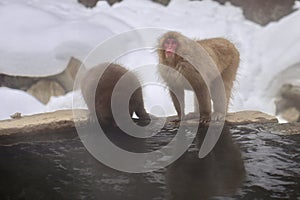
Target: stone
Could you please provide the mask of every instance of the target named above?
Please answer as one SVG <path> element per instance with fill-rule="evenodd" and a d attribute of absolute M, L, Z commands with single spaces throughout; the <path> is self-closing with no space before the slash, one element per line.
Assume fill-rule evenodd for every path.
<path fill-rule="evenodd" d="M 276 115 L 280 115 L 283 118 L 289 122 L 296 122 L 300 121 L 300 86 L 298 86 L 290 84 L 284 84 L 280 89 L 277 97 L 275 101 L 276 111 Z"/>
<path fill-rule="evenodd" d="M 0 121 L 0 144 L 1 140 L 4 136 L 19 136 L 26 137 L 29 135 L 37 135 L 41 133 L 48 133 L 67 132 L 66 130 L 75 130 L 75 123 L 80 126 L 88 125 L 89 114 L 88 110 L 82 109 L 76 109 L 74 110 L 63 110 L 47 113 L 37 114 L 29 116 L 23 116 L 20 118 L 6 120 Z M 229 113 L 226 120 L 227 120 L 228 124 L 232 124 L 236 125 L 240 124 L 257 123 L 277 123 L 277 119 L 274 117 L 258 111 L 240 111 L 242 112 Z M 199 125 L 199 123 L 193 120 L 189 120 L 181 123 L 188 125 Z M 166 126 L 172 124 L 172 122 L 167 122 Z M 160 118 L 156 118 L 155 120 L 160 120 Z M 170 121 L 171 117 L 167 119 Z M 75 113 L 75 115 L 72 114 Z"/>
<path fill-rule="evenodd" d="M 226 121 L 230 124 L 238 125 L 242 124 L 259 123 L 278 123 L 278 121 L 276 117 L 259 111 L 252 111 L 248 110 L 246 111 L 241 111 L 233 113 L 229 113 L 226 118 Z"/>
<path fill-rule="evenodd" d="M 85 72 L 86 70 L 84 66 L 81 61 L 75 58 L 71 57 L 69 62 L 66 68 L 61 72 L 57 74 L 48 76 L 16 76 L 5 74 L 0 74 L 0 86 L 26 91 L 34 96 L 43 103 L 46 104 L 49 100 L 51 96 L 57 96 L 65 94 L 73 90 L 75 81 L 77 78 L 79 82 L 79 80 Z M 49 86 L 46 85 L 49 84 Z"/>
<path fill-rule="evenodd" d="M 18 119 L 22 117 L 22 114 L 19 112 L 17 112 L 15 113 L 11 115 L 10 114 L 11 119 Z"/>
<path fill-rule="evenodd" d="M 163 5 L 166 6 L 169 4 L 171 0 L 152 0 L 152 1 Z"/>
<path fill-rule="evenodd" d="M 67 66 L 65 70 L 62 72 L 56 75 L 48 77 L 48 79 L 55 80 L 62 85 L 62 86 L 65 90 L 66 93 L 72 91 L 74 88 L 74 83 L 76 78 L 80 79 L 82 75 L 86 70 L 84 66 L 81 61 L 73 57 L 71 57 Z M 79 67 L 83 66 L 82 67 L 82 68 Z M 78 74 L 78 78 L 77 76 Z"/>
<path fill-rule="evenodd" d="M 77 110 L 61 110 L 53 112 L 36 114 L 35 115 L 23 116 L 21 118 L 4 120 L 0 121 L 0 136 L 21 133 L 19 132 L 27 133 L 45 131 L 54 131 L 66 128 L 68 129 L 76 127 L 75 126 L 74 122 L 81 124 L 87 123 L 88 119 L 88 111 L 84 109 L 79 109 Z M 75 114 L 76 118 L 74 118 L 73 111 Z"/>
<path fill-rule="evenodd" d="M 281 112 L 280 115 L 282 118 L 289 122 L 300 122 L 300 111 L 297 109 L 293 107 L 290 107 L 286 109 Z"/>
<path fill-rule="evenodd" d="M 231 4 L 242 8 L 245 18 L 264 26 L 273 21 L 277 21 L 284 17 L 285 16 L 291 13 L 296 9 L 293 8 L 295 1 L 296 0 L 213 0 L 218 2 L 221 4 L 225 4 L 226 2 L 230 2 Z"/>
<path fill-rule="evenodd" d="M 41 78 L 37 77 L 31 77 L 21 76 L 17 76 L 6 74 L 0 74 L 0 87 L 6 87 L 14 89 L 17 89 L 25 91 L 29 88 Z"/>
<path fill-rule="evenodd" d="M 44 104 L 47 104 L 52 96 L 60 96 L 65 95 L 65 91 L 63 87 L 58 83 L 56 81 L 50 80 L 41 80 L 31 86 L 27 91 L 30 94 L 40 101 Z"/>
<path fill-rule="evenodd" d="M 88 8 L 92 8 L 96 6 L 96 5 L 99 0 L 78 0 L 78 2 L 82 4 L 86 7 Z"/>

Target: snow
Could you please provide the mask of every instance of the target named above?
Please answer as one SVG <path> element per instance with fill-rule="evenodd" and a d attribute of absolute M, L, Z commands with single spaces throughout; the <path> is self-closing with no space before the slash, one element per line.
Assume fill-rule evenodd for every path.
<path fill-rule="evenodd" d="M 96 7 L 92 9 L 87 9 L 75 0 L 63 0 L 59 1 L 45 0 L 0 0 L 0 62 L 0 72 L 15 75 L 48 75 L 58 73 L 65 68 L 71 56 L 84 60 L 88 54 L 100 44 L 123 33 L 139 28 L 156 28 L 180 31 L 185 35 L 196 39 L 215 37 L 224 37 L 234 42 L 240 51 L 241 57 L 241 62 L 230 105 L 230 111 L 236 111 L 250 109 L 274 114 L 274 106 L 273 99 L 278 87 L 283 83 L 287 82 L 299 84 L 300 70 L 300 30 L 298 26 L 300 19 L 300 11 L 296 11 L 278 22 L 274 22 L 265 27 L 260 26 L 245 19 L 240 9 L 229 4 L 221 5 L 210 0 L 198 1 L 174 0 L 166 7 L 148 0 L 125 0 L 110 7 L 105 1 L 99 1 Z M 0 93 L 2 98 L 0 106 L 0 119 L 5 119 L 15 112 L 20 112 L 24 115 L 55 110 L 72 108 L 72 98 L 76 99 L 73 107 L 78 108 L 85 107 L 79 91 L 72 92 L 61 97 L 53 97 L 47 105 L 42 104 L 25 92 L 2 87 Z M 148 86 L 144 89 L 146 109 L 156 114 L 167 115 L 176 114 L 165 88 L 159 85 L 153 86 Z M 148 49 L 122 55 L 117 61 L 131 69 L 148 65 L 155 66 L 157 59 L 153 49 Z M 156 76 L 155 71 L 148 71 L 148 75 L 152 77 Z M 133 41 L 128 40 L 127 44 L 121 44 L 129 47 Z M 188 110 L 191 110 L 192 105 L 188 104 Z M 187 101 L 193 99 L 188 96 Z M 298 2 L 295 8 L 300 7 Z M 142 36 L 137 38 L 143 40 Z"/>
<path fill-rule="evenodd" d="M 23 91 L 10 89 L 4 87 L 0 87 L 1 105 L 0 119 L 6 119 L 10 117 L 10 115 L 14 114 L 14 113 L 18 112 L 26 114 L 35 114 L 46 111 L 45 110 L 45 106 L 29 94 Z"/>

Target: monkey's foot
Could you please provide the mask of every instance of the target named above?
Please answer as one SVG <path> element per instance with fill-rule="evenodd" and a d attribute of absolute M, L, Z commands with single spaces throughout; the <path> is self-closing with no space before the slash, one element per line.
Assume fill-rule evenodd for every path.
<path fill-rule="evenodd" d="M 150 118 L 145 118 L 133 119 L 132 117 L 132 119 L 137 125 L 142 126 L 146 126 L 150 124 L 151 120 Z"/>
<path fill-rule="evenodd" d="M 216 122 L 219 121 L 225 121 L 226 117 L 227 116 L 223 113 L 219 112 L 213 112 L 211 118 L 211 120 Z"/>
<path fill-rule="evenodd" d="M 177 123 L 181 121 L 180 117 L 176 116 L 178 115 L 175 115 L 167 117 L 167 122 L 173 122 Z"/>
<path fill-rule="evenodd" d="M 201 118 L 199 113 L 193 112 L 188 113 L 187 115 L 185 115 L 184 119 L 187 120 L 200 119 Z"/>
<path fill-rule="evenodd" d="M 199 122 L 201 123 L 205 123 L 203 124 L 208 123 L 212 120 L 211 119 L 210 116 L 204 116 L 200 117 L 200 118 Z"/>
<path fill-rule="evenodd" d="M 88 121 L 88 123 L 93 124 L 99 123 L 97 118 L 96 118 L 91 114 L 89 114 Z"/>
<path fill-rule="evenodd" d="M 188 113 L 185 117 L 184 119 L 187 120 L 199 120 L 199 123 L 206 123 L 210 122 L 210 116 L 208 115 L 199 115 L 201 114 L 194 112 L 190 112 L 192 113 Z"/>
<path fill-rule="evenodd" d="M 170 120 L 170 122 L 174 122 L 177 123 L 181 122 L 181 119 L 177 118 L 175 119 Z"/>
<path fill-rule="evenodd" d="M 210 115 L 205 115 L 194 112 L 192 112 L 188 114 L 183 118 L 186 120 L 199 120 L 199 123 L 206 124 L 204 123 L 209 123 L 211 119 L 210 120 Z"/>

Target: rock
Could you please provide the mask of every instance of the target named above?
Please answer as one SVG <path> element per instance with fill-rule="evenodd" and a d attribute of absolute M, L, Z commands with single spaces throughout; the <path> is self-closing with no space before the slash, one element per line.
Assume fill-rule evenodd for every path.
<path fill-rule="evenodd" d="M 81 124 L 87 123 L 88 119 L 88 111 L 84 109 L 80 109 L 76 110 L 62 110 L 53 112 L 37 114 L 29 116 L 22 116 L 21 118 L 4 120 L 0 121 L 0 136 L 21 133 L 33 133 L 43 131 L 43 132 L 52 131 L 62 130 L 66 128 L 69 129 L 75 127 L 74 122 Z M 76 113 L 76 117 L 74 120 L 73 112 Z"/>
<path fill-rule="evenodd" d="M 79 80 L 81 77 L 81 75 L 83 75 L 85 71 L 85 67 L 84 66 L 82 67 L 80 73 L 79 71 L 80 67 L 81 67 L 82 63 L 81 61 L 73 57 L 71 57 L 69 62 L 65 70 L 62 72 L 56 75 L 50 77 L 47 79 L 55 80 L 62 85 L 63 88 L 65 89 L 66 93 L 72 91 L 74 88 L 74 83 L 76 78 L 76 76 Z M 80 76 L 78 77 L 77 77 L 77 73 Z"/>
<path fill-rule="evenodd" d="M 260 124 L 267 123 L 278 123 L 278 121 L 276 117 L 267 114 L 259 111 L 239 111 L 241 112 L 229 113 L 227 114 L 226 119 L 226 123 L 229 125 L 238 125 L 254 123 L 262 123 Z M 198 125 L 199 123 L 198 121 L 194 120 L 189 120 L 185 122 L 182 124 L 189 125 Z M 204 124 L 207 125 L 211 124 L 208 122 Z"/>
<path fill-rule="evenodd" d="M 222 4 L 229 2 L 233 5 L 241 7 L 243 11 L 245 18 L 255 22 L 261 25 L 266 25 L 271 22 L 273 21 L 277 21 L 284 17 L 285 16 L 293 12 L 294 10 L 293 5 L 294 7 L 295 0 L 242 0 L 244 1 L 238 0 L 214 0 Z"/>
<path fill-rule="evenodd" d="M 92 8 L 96 6 L 98 1 L 101 1 L 99 0 L 78 0 L 78 2 L 82 4 L 86 7 L 88 8 Z M 123 0 L 106 0 L 110 6 L 111 5 L 112 5 L 118 2 L 120 2 Z"/>
<path fill-rule="evenodd" d="M 286 109 L 281 112 L 280 115 L 282 118 L 289 122 L 300 122 L 300 111 L 297 109 L 293 107 L 290 107 Z"/>
<path fill-rule="evenodd" d="M 73 133 L 68 137 L 77 137 L 74 120 L 78 126 L 83 126 L 87 125 L 89 116 L 89 110 L 79 109 L 77 110 L 62 110 L 54 112 L 49 113 L 45 113 L 28 116 L 23 116 L 20 118 L 6 120 L 0 121 L 0 144 L 10 144 L 17 141 L 26 141 L 45 140 L 49 140 L 49 138 L 64 138 L 69 136 L 62 133 Z M 274 117 L 261 112 L 255 111 L 240 111 L 242 112 L 232 113 L 228 114 L 227 120 L 229 124 L 233 125 L 253 123 L 277 123 L 277 119 Z M 188 126 L 199 125 L 199 123 L 192 120 L 186 121 L 181 123 Z M 167 126 L 173 125 L 169 121 L 166 125 Z M 73 116 L 73 112 L 77 114 Z M 158 118 L 154 120 L 161 120 Z"/>
<path fill-rule="evenodd" d="M 99 0 L 78 0 L 78 2 L 82 4 L 86 7 L 88 8 L 92 8 L 96 6 L 96 5 Z"/>
<path fill-rule="evenodd" d="M 278 121 L 276 117 L 267 114 L 259 111 L 239 111 L 241 112 L 230 113 L 227 115 L 226 120 L 229 124 L 239 125 L 241 124 L 258 123 L 278 123 Z"/>
<path fill-rule="evenodd" d="M 121 2 L 123 0 L 105 0 L 110 4 L 108 5 L 112 5 L 118 2 Z"/>
<path fill-rule="evenodd" d="M 283 0 L 285 1 L 279 0 L 247 0 L 245 1 L 240 1 L 238 2 L 243 4 L 243 12 L 245 17 L 250 20 L 262 25 L 266 25 L 270 22 L 279 20 L 285 16 L 293 12 L 294 10 L 293 8 L 295 0 Z"/>
<path fill-rule="evenodd" d="M 171 0 L 152 0 L 152 1 L 163 5 L 166 6 L 169 4 Z"/>
<path fill-rule="evenodd" d="M 75 125 L 74 121 L 79 125 L 85 125 L 88 121 L 88 110 L 61 110 L 56 112 L 37 114 L 29 116 L 23 116 L 17 119 L 12 119 L 0 121 L 0 144 L 9 144 L 20 141 L 48 140 L 54 137 L 55 139 L 60 138 L 66 138 L 67 136 L 61 133 L 73 133 L 70 137 L 74 137 L 77 135 L 75 131 Z M 73 112 L 76 113 L 76 117 L 74 120 Z"/>
<path fill-rule="evenodd" d="M 41 79 L 37 77 L 15 76 L 6 74 L 0 74 L 0 87 L 6 87 L 14 89 L 17 89 L 25 91 L 29 88 L 35 83 L 39 80 Z"/>
<path fill-rule="evenodd" d="M 51 80 L 41 80 L 31 86 L 27 91 L 30 94 L 36 98 L 44 104 L 47 104 L 52 96 L 61 96 L 65 94 L 65 90 L 64 89 L 60 84 L 55 81 Z"/>
<path fill-rule="evenodd" d="M 19 112 L 17 112 L 15 113 L 11 115 L 10 114 L 11 119 L 18 119 L 22 117 L 22 114 Z"/>
<path fill-rule="evenodd" d="M 294 8 L 293 8 L 295 0 L 242 0 L 244 1 L 238 0 L 213 0 L 223 4 L 229 2 L 234 5 L 242 8 L 244 16 L 248 19 L 257 23 L 261 25 L 266 25 L 273 21 L 277 21 L 294 11 Z M 88 8 L 92 8 L 96 6 L 96 5 L 99 0 L 78 0 L 78 2 L 84 5 Z M 156 2 L 166 6 L 170 3 L 171 0 L 153 0 L 151 1 Z M 112 5 L 117 2 L 121 2 L 123 0 L 105 0 L 110 4 L 108 5 Z M 195 1 L 197 0 L 190 0 Z"/>
<path fill-rule="evenodd" d="M 37 99 L 46 104 L 49 100 L 51 96 L 57 96 L 62 95 L 73 90 L 74 84 L 76 78 L 80 79 L 82 77 L 79 75 L 83 75 L 85 71 L 85 67 L 80 68 L 83 62 L 75 58 L 71 57 L 69 62 L 65 70 L 60 73 L 54 75 L 48 76 L 39 77 L 21 76 L 15 76 L 4 74 L 0 74 L 0 86 L 2 86 L 20 90 L 27 91 L 34 96 L 38 98 Z M 49 82 L 49 86 L 45 85 Z M 79 69 L 81 70 L 79 74 Z M 61 91 L 64 90 L 64 92 Z M 78 78 L 77 76 L 78 73 Z"/>
<path fill-rule="evenodd" d="M 62 110 L 49 113 L 45 113 L 28 116 L 23 116 L 18 118 L 0 121 L 0 145 L 6 145 L 21 142 L 46 141 L 77 137 L 77 133 L 75 128 L 75 124 L 80 127 L 86 127 L 89 121 L 89 114 L 88 110 L 82 109 L 76 110 Z M 242 112 L 229 113 L 226 120 L 229 125 L 237 125 L 253 123 L 258 124 L 264 124 L 264 127 L 269 127 L 272 132 L 283 135 L 300 134 L 300 123 L 277 124 L 277 118 L 258 111 L 240 111 Z M 192 120 L 188 120 L 180 123 L 187 126 L 199 125 L 199 123 Z M 173 122 L 167 122 L 166 126 L 173 126 Z M 154 120 L 161 120 L 158 118 Z"/>
<path fill-rule="evenodd" d="M 300 103 L 299 104 L 300 100 L 300 86 L 298 86 L 290 84 L 283 84 L 279 92 L 281 97 L 286 99 L 290 99 L 294 101 L 294 105 L 295 104 L 299 105 L 299 106 L 296 106 L 300 108 Z"/>
<path fill-rule="evenodd" d="M 275 101 L 276 111 L 276 115 L 280 115 L 286 120 L 289 122 L 296 122 L 300 121 L 300 87 L 298 86 L 293 85 L 289 84 L 285 84 L 280 88 L 278 96 Z"/>

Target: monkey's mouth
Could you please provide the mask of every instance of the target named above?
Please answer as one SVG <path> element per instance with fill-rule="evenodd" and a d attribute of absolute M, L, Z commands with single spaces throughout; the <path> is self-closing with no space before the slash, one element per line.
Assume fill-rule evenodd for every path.
<path fill-rule="evenodd" d="M 174 53 L 175 52 L 170 51 L 166 51 L 165 54 L 166 58 L 168 58 L 173 57 Z"/>

